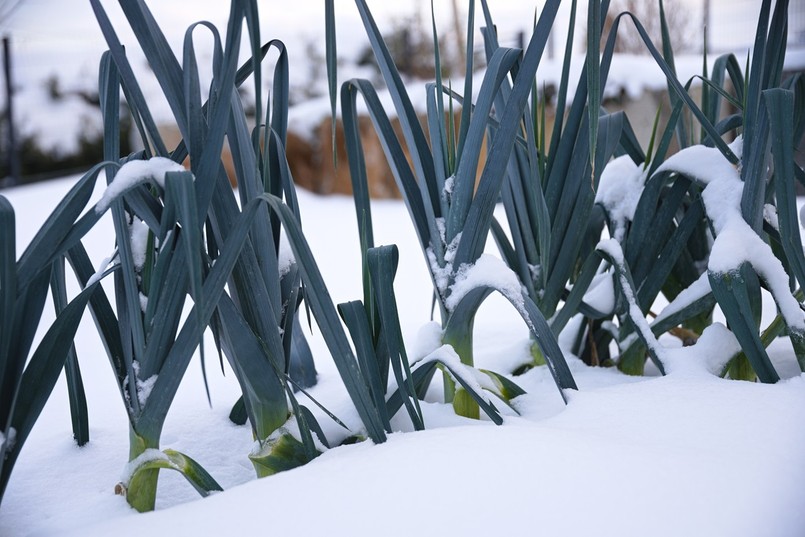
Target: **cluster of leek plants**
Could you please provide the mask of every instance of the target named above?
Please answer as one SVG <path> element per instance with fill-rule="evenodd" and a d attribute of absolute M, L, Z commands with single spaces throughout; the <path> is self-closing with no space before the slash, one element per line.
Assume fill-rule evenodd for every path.
<path fill-rule="evenodd" d="M 258 448 L 252 458 L 258 476 L 276 471 L 261 453 L 266 444 L 280 442 L 282 435 L 271 436 L 289 421 L 289 397 L 305 444 L 290 441 L 292 458 L 300 445 L 307 461 L 315 455 L 315 445 L 310 435 L 312 415 L 296 403 L 289 385 L 292 357 L 302 373 L 297 382 L 309 385 L 316 381 L 309 348 L 298 331 L 299 272 L 294 265 L 281 268 L 277 257 L 280 227 L 266 209 L 267 193 L 287 194 L 291 203 L 295 200 L 282 149 L 287 118 L 287 59 L 282 53 L 270 127 L 260 141 L 260 128 L 251 133 L 236 88 L 251 75 L 260 88 L 260 62 L 271 46 L 285 49 L 279 41 L 260 46 L 255 2 L 233 2 L 224 46 L 215 27 L 203 22 L 187 29 L 181 66 L 144 2 L 134 0 L 120 3 L 170 105 L 184 141 L 171 151 L 163 144 L 115 31 L 99 2 L 91 2 L 109 46 L 101 77 L 108 160 L 117 158 L 119 125 L 117 100 L 122 87 L 147 150 L 124 160 L 169 159 L 175 164 L 190 156 L 190 170 L 166 173 L 163 189 L 152 181 L 128 188 L 113 204 L 121 268 L 116 286 L 117 318 L 107 305 L 97 314 L 105 324 L 99 324 L 129 412 L 131 430 L 128 481 L 123 484 L 128 501 L 139 510 L 153 509 L 159 468 L 178 469 L 202 494 L 221 487 L 189 458 L 168 450 L 158 451 L 159 439 L 166 415 L 183 375 L 208 326 L 212 329 L 218 351 L 227 357 L 244 393 L 240 407 L 249 418 Z M 203 105 L 193 35 L 200 27 L 209 30 L 214 40 L 213 74 L 208 101 Z M 240 184 L 241 209 L 220 162 L 225 134 L 230 142 Z M 129 238 L 132 223 L 146 227 L 145 262 L 133 263 Z M 251 35 L 253 59 L 236 69 L 244 19 Z M 189 316 L 182 322 L 181 311 L 189 294 L 195 305 Z M 279 461 L 276 468 L 289 468 L 288 462 Z"/>
<path fill-rule="evenodd" d="M 312 412 L 298 401 L 294 391 L 315 383 L 312 355 L 299 327 L 299 307 L 302 299 L 317 322 L 368 435 L 374 442 L 382 442 L 391 431 L 390 418 L 404 404 L 417 428 L 422 428 L 421 411 L 410 395 L 412 385 L 400 333 L 387 266 L 374 272 L 385 275 L 375 285 L 384 322 L 376 326 L 370 346 L 363 345 L 358 303 L 341 305 L 356 344 L 356 358 L 303 233 L 292 179 L 285 156 L 288 100 L 288 61 L 283 43 L 275 40 L 260 46 L 256 2 L 233 0 L 225 45 L 212 25 L 202 22 L 187 29 L 181 66 L 144 2 L 133 0 L 120 3 L 171 108 L 183 140 L 171 151 L 163 144 L 116 33 L 99 2 L 91 2 L 110 49 L 104 59 L 101 80 L 108 160 L 114 160 L 118 150 L 118 101 L 121 87 L 147 150 L 124 159 L 124 166 L 156 163 L 168 171 L 189 156 L 190 171 L 169 171 L 163 178 L 146 172 L 110 203 L 115 214 L 119 265 L 116 275 L 117 317 L 106 302 L 92 305 L 130 414 L 131 442 L 127 478 L 120 488 L 137 510 L 153 510 L 159 468 L 179 470 L 203 495 L 220 487 L 195 461 L 174 451 L 157 449 L 164 419 L 184 373 L 208 326 L 220 355 L 226 357 L 240 385 L 243 396 L 230 414 L 234 421 L 249 420 L 256 444 L 249 456 L 259 477 L 269 475 L 313 460 L 329 443 Z M 266 108 L 265 123 L 251 130 L 236 88 L 252 76 L 255 86 L 257 117 L 262 119 L 261 62 L 272 46 L 280 52 L 274 75 L 271 106 Z M 215 49 L 208 101 L 203 104 L 192 34 L 203 26 L 212 33 Z M 233 193 L 220 160 L 225 135 L 232 153 L 239 189 Z M 129 237 L 136 221 L 147 237 L 143 256 L 135 263 Z M 252 58 L 236 70 L 243 20 L 249 30 Z M 400 389 L 386 400 L 386 378 L 391 365 Z M 195 302 L 190 315 L 182 321 L 181 310 L 188 296 Z M 379 250 L 378 261 L 385 264 L 396 255 L 388 248 Z M 285 235 L 293 256 L 280 256 L 280 239 Z"/>
<path fill-rule="evenodd" d="M 509 232 L 497 221 L 493 221 L 492 233 L 503 259 L 517 275 L 528 294 L 546 318 L 553 333 L 558 335 L 578 311 L 593 312 L 595 308 L 583 301 L 601 262 L 594 248 L 600 238 L 604 220 L 601 208 L 594 203 L 602 171 L 613 155 L 626 155 L 641 162 L 644 157 L 628 119 L 622 112 L 607 113 L 599 107 L 612 58 L 612 42 L 603 51 L 600 62 L 589 62 L 581 74 L 569 110 L 567 110 L 570 65 L 577 5 L 572 2 L 567 40 L 552 132 L 548 134 L 545 121 L 545 102 L 538 96 L 539 78 L 532 80 L 531 98 L 523 113 L 521 133 L 506 164 L 506 177 L 501 192 Z M 597 59 L 601 26 L 608 3 L 590 2 L 588 57 Z M 531 362 L 522 364 L 517 372 L 545 362 L 539 347 L 534 343 L 531 348 Z M 484 34 L 486 54 L 490 57 L 499 47 L 495 33 L 487 30 Z M 497 110 L 504 108 L 511 89 L 507 87 L 498 96 Z M 494 25 L 487 13 L 487 29 Z"/>
<path fill-rule="evenodd" d="M 660 165 L 650 177 L 650 183 L 670 184 L 670 188 L 693 193 L 696 205 L 689 208 L 704 213 L 713 237 L 706 275 L 687 301 L 681 301 L 673 308 L 687 307 L 689 315 L 704 311 L 713 301 L 718 304 L 743 351 L 724 364 L 722 372 L 734 378 L 758 379 L 763 382 L 774 382 L 780 379 L 765 349 L 778 336 L 786 332 L 801 368 L 805 368 L 805 326 L 800 304 L 805 265 L 796 208 L 795 185 L 805 177 L 794 161 L 793 150 L 801 140 L 805 125 L 800 113 L 805 97 L 805 84 L 799 74 L 783 81 L 782 76 L 786 48 L 788 1 L 761 3 L 751 62 L 742 76 L 738 61 L 732 56 L 719 57 L 711 76 L 704 72 L 702 107 L 689 106 L 702 125 L 702 143 L 687 148 Z M 779 314 L 769 326 L 761 328 L 761 288 L 768 290 L 776 302 Z M 720 173 L 689 168 L 684 162 L 698 155 L 713 166 L 730 166 Z M 728 99 L 737 111 L 722 119 L 718 117 L 722 99 Z M 740 137 L 727 148 L 719 136 L 727 132 Z M 734 251 L 736 233 L 747 247 L 744 253 Z M 722 87 L 725 73 L 729 75 L 733 88 L 732 96 Z M 668 316 L 662 316 L 653 323 L 669 325 Z M 684 136 L 686 129 L 683 123 L 678 136 Z M 649 337 L 644 343 L 651 349 L 652 343 Z"/>
<path fill-rule="evenodd" d="M 800 306 L 803 271 L 803 256 L 796 210 L 795 183 L 805 178 L 792 156 L 805 128 L 802 116 L 795 113 L 805 98 L 805 85 L 799 75 L 782 81 L 782 69 L 786 45 L 788 2 L 762 2 L 751 65 L 743 75 L 734 55 L 719 56 L 710 75 L 704 62 L 701 107 L 696 104 L 674 74 L 673 50 L 664 31 L 662 55 L 651 43 L 638 21 L 634 21 L 647 47 L 667 76 L 673 111 L 652 158 L 651 142 L 646 163 L 635 159 L 632 167 L 643 177 L 643 189 L 631 222 L 620 221 L 605 211 L 610 232 L 616 242 L 603 243 L 597 251 L 611 266 L 619 303 L 609 312 L 585 312 L 597 321 L 598 333 L 589 338 L 601 353 L 614 337 L 621 350 L 617 365 L 626 373 L 642 374 L 647 354 L 661 372 L 666 371 L 666 351 L 656 337 L 671 330 L 693 344 L 712 323 L 712 312 L 717 303 L 743 352 L 720 358 L 713 373 L 772 383 L 779 379 L 765 349 L 776 336 L 787 333 L 801 368 L 805 367 L 802 312 Z M 766 328 L 760 328 L 761 288 L 769 290 L 781 312 Z M 649 322 L 650 309 L 661 292 L 671 304 Z M 678 154 L 664 158 L 674 136 L 682 149 Z M 685 121 L 685 110 L 699 122 L 700 130 Z M 606 322 L 615 311 L 619 315 L 619 329 Z M 728 101 L 737 112 L 722 115 L 721 107 Z M 734 144 L 727 145 L 724 136 L 737 137 Z M 743 252 L 735 246 L 741 243 L 749 244 Z M 728 75 L 732 90 L 724 83 Z"/>
<path fill-rule="evenodd" d="M 402 128 L 402 140 L 397 137 L 371 83 L 357 78 L 341 85 L 340 98 L 359 229 L 364 246 L 364 268 L 367 264 L 366 253 L 374 244 L 365 166 L 357 124 L 357 98 L 359 93 L 364 100 L 407 207 L 432 280 L 435 298 L 441 317 L 443 343 L 450 346 L 464 366 L 473 367 L 472 331 L 476 314 L 483 301 L 496 290 L 513 304 L 528 326 L 539 346 L 559 390 L 575 389 L 576 385 L 554 336 L 534 300 L 521 289 L 516 279 L 474 284 L 469 276 L 482 255 L 492 222 L 494 209 L 504 181 L 506 165 L 520 129 L 525 105 L 559 5 L 559 1 L 549 1 L 543 10 L 530 43 L 525 51 L 500 47 L 492 52 L 474 106 L 469 101 L 473 93 L 474 1 L 469 4 L 467 42 L 467 61 L 464 85 L 465 104 L 457 133 L 452 125 L 453 99 L 464 100 L 442 84 L 438 49 L 436 53 L 436 84 L 427 84 L 429 142 L 410 100 L 407 90 L 365 1 L 355 0 L 371 45 L 392 100 Z M 477 418 L 480 412 L 477 402 L 465 388 L 456 387 L 453 374 L 445 376 L 445 401 L 453 403 L 458 414 Z M 328 69 L 334 110 L 336 98 L 334 21 L 331 15 L 328 19 Z M 522 393 L 511 383 L 500 386 L 501 376 L 483 371 L 497 388 L 497 396 Z M 481 147 L 487 132 L 491 132 L 488 155 L 476 189 L 476 175 Z M 502 108 L 490 114 L 509 75 L 514 80 Z M 418 390 L 427 386 L 436 368 L 428 366 L 428 375 L 418 376 Z M 410 164 L 403 149 L 404 142 L 410 155 Z M 450 97 L 450 104 L 445 106 L 445 93 Z M 445 111 L 450 111 L 450 118 L 445 122 Z M 488 13 L 486 2 L 482 0 L 483 10 Z M 508 273 L 501 261 L 501 272 Z M 438 42 L 434 23 L 434 42 Z"/>

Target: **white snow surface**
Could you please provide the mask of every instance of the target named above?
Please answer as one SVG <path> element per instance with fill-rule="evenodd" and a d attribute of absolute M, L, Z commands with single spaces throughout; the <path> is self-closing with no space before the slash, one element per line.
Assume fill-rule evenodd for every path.
<path fill-rule="evenodd" d="M 198 363 L 190 364 L 164 427 L 160 445 L 193 456 L 226 490 L 202 500 L 177 472 L 161 472 L 156 512 L 140 515 L 112 492 L 128 459 L 128 423 L 125 407 L 89 316 L 75 339 L 90 411 L 90 444 L 79 449 L 72 440 L 66 385 L 62 377 L 20 455 L 0 510 L 0 535 L 7 537 L 69 535 L 85 537 L 161 535 L 216 536 L 233 534 L 350 535 L 526 534 L 606 537 L 702 535 L 732 537 L 799 537 L 805 525 L 805 468 L 800 451 L 805 442 L 805 376 L 799 373 L 791 347 L 776 341 L 769 351 L 784 380 L 772 385 L 723 380 L 709 373 L 730 348 L 723 326 L 709 329 L 698 346 L 670 353 L 669 376 L 634 378 L 606 368 L 590 368 L 568 355 L 569 366 L 580 388 L 565 407 L 546 367 L 537 367 L 515 380 L 528 392 L 514 401 L 521 416 L 496 403 L 506 415 L 504 426 L 459 418 L 439 400 L 441 382 L 437 377 L 422 406 L 428 431 L 411 433 L 407 419 L 393 419 L 395 433 L 381 446 L 369 442 L 331 449 L 308 465 L 257 481 L 247 456 L 254 444 L 250 428 L 231 425 L 227 416 L 240 391 L 231 370 L 225 377 L 207 363 L 213 407 L 208 406 Z M 440 347 L 438 323 L 428 324 L 432 285 L 404 204 L 388 201 L 373 203 L 377 241 L 400 247 L 400 266 L 395 285 L 403 330 L 413 357 L 424 357 Z M 308 239 L 336 303 L 361 297 L 360 256 L 351 198 L 320 198 L 300 191 L 299 199 Z M 506 300 L 495 293 L 482 306 L 475 324 L 475 364 L 499 372 L 528 356 L 528 329 Z M 19 252 L 76 178 L 2 192 L 25 218 L 17 226 Z M 308 334 L 319 372 L 319 384 L 310 392 L 355 431 L 361 426 L 318 332 Z M 111 225 L 99 225 L 85 243 L 95 266 L 115 243 Z M 317 413 L 327 436 L 335 439 L 342 429 Z M 774 303 L 764 303 L 764 315 L 775 315 Z M 71 297 L 79 287 L 71 282 Z"/>

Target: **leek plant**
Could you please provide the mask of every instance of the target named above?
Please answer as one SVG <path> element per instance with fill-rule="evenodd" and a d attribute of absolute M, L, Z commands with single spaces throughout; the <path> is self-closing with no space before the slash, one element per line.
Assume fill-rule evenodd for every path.
<path fill-rule="evenodd" d="M 599 253 L 611 265 L 618 296 L 619 329 L 598 325 L 609 337 L 598 338 L 597 345 L 606 345 L 613 336 L 621 348 L 618 366 L 627 373 L 641 374 L 647 353 L 662 373 L 665 369 L 665 351 L 655 338 L 666 331 L 677 331 L 693 344 L 711 323 L 713 307 L 718 304 L 743 352 L 723 361 L 719 374 L 774 383 L 779 378 L 764 348 L 785 329 L 801 367 L 805 366 L 802 311 L 800 307 L 803 257 L 795 203 L 794 184 L 805 176 L 794 162 L 792 152 L 802 136 L 805 125 L 796 111 L 803 104 L 805 86 L 800 76 L 781 81 L 787 30 L 787 3 L 762 2 L 751 67 L 744 76 L 734 55 L 719 57 L 710 76 L 704 61 L 702 106 L 697 106 L 674 75 L 672 51 L 664 31 L 663 55 L 653 45 L 638 22 L 634 21 L 650 53 L 666 74 L 674 108 L 653 158 L 638 171 L 645 183 L 631 222 L 626 225 L 608 216 L 609 228 L 617 243 L 602 244 Z M 760 330 L 760 288 L 770 291 L 781 313 L 767 328 Z M 661 291 L 671 304 L 649 323 L 646 316 Z M 699 143 L 690 144 L 696 135 L 692 126 L 684 121 L 684 108 L 700 123 Z M 668 146 L 675 135 L 683 150 L 665 160 Z M 727 100 L 738 111 L 722 118 L 721 106 Z M 739 136 L 729 147 L 723 135 Z M 724 85 L 726 75 L 731 80 L 732 94 Z M 599 312 L 597 319 L 606 320 L 606 312 Z M 750 244 L 743 250 L 735 246 L 739 243 Z"/>
<path fill-rule="evenodd" d="M 506 166 L 506 177 L 501 192 L 509 233 L 498 221 L 493 221 L 492 233 L 503 259 L 517 275 L 528 294 L 546 318 L 554 334 L 558 335 L 578 311 L 593 313 L 594 308 L 582 300 L 599 268 L 600 259 L 594 250 L 600 236 L 604 220 L 603 211 L 594 202 L 602 171 L 612 156 L 625 154 L 637 160 L 644 158 L 628 119 L 622 112 L 606 113 L 599 108 L 613 53 L 612 44 L 604 49 L 599 65 L 598 45 L 601 25 L 609 2 L 590 2 L 588 61 L 582 73 L 568 111 L 569 76 L 577 2 L 572 2 L 568 34 L 552 132 L 548 134 L 545 124 L 545 103 L 538 96 L 539 78 L 532 80 L 531 99 L 523 114 L 521 132 Z M 518 372 L 545 362 L 541 350 L 535 342 L 531 348 L 531 362 L 522 364 Z M 495 33 L 488 30 L 484 33 L 487 55 L 491 56 L 499 47 Z M 508 87 L 498 95 L 497 110 L 505 106 L 510 91 Z M 493 27 L 493 23 L 487 11 L 487 28 Z"/>
<path fill-rule="evenodd" d="M 716 299 L 742 349 L 742 353 L 732 359 L 723 372 L 735 378 L 757 378 L 763 382 L 775 382 L 780 378 L 764 349 L 777 335 L 787 334 L 801 368 L 805 368 L 805 326 L 800 305 L 805 266 L 796 208 L 795 184 L 804 180 L 805 176 L 793 160 L 793 149 L 801 140 L 805 125 L 800 113 L 805 97 L 805 84 L 799 74 L 783 81 L 782 74 L 786 48 L 788 1 L 774 3 L 768 0 L 761 4 L 751 63 L 743 77 L 737 60 L 729 55 L 718 59 L 712 79 L 706 79 L 702 110 L 692 109 L 697 117 L 704 116 L 703 127 L 710 131 L 710 124 L 718 119 L 718 110 L 723 97 L 728 97 L 738 111 L 715 124 L 716 135 L 733 130 L 740 138 L 725 151 L 719 138 L 708 133 L 702 143 L 718 147 L 703 156 L 712 166 L 734 165 L 735 169 L 711 176 L 683 165 L 685 158 L 706 150 L 700 146 L 689 147 L 659 167 L 652 179 L 658 182 L 672 180 L 675 189 L 680 182 L 690 190 L 702 189 L 700 199 L 714 236 L 707 271 L 709 289 L 699 301 Z M 779 315 L 769 326 L 760 330 L 760 288 L 768 289 L 778 306 Z M 745 255 L 731 251 L 736 233 L 747 246 Z M 729 74 L 735 91 L 730 97 L 721 86 L 725 71 Z M 714 195 L 719 189 L 731 188 L 732 197 Z"/>
<path fill-rule="evenodd" d="M 225 46 L 212 24 L 198 23 L 187 30 L 181 66 L 145 4 L 138 0 L 120 3 L 170 105 L 183 139 L 171 152 L 162 142 L 119 40 L 99 2 L 92 3 L 110 48 L 102 67 L 102 99 L 106 122 L 107 158 L 113 161 L 117 153 L 119 87 L 123 89 L 147 150 L 126 159 L 124 167 L 156 160 L 170 171 L 189 155 L 190 171 L 173 171 L 128 189 L 111 203 L 116 219 L 120 262 L 116 287 L 117 319 L 106 302 L 94 308 L 128 408 L 132 433 L 127 482 L 121 486 L 131 504 L 142 511 L 153 508 L 159 468 L 179 469 L 203 495 L 220 487 L 198 464 L 180 453 L 158 450 L 162 424 L 183 373 L 207 326 L 212 330 L 217 349 L 233 368 L 243 394 L 231 417 L 249 419 L 256 445 L 249 456 L 259 477 L 307 463 L 330 445 L 311 411 L 299 403 L 293 390 L 315 382 L 311 353 L 299 329 L 298 309 L 303 299 L 317 321 L 369 437 L 380 443 L 392 429 L 380 417 L 388 414 L 387 405 L 372 399 L 365 376 L 352 350 L 301 229 L 294 187 L 284 152 L 287 131 L 288 61 L 283 43 L 274 40 L 260 46 L 256 2 L 233 0 Z M 244 108 L 235 89 L 252 76 L 255 84 L 256 116 L 262 119 L 261 62 L 272 46 L 281 53 L 275 68 L 271 107 L 266 107 L 265 122 L 250 131 Z M 214 38 L 213 76 L 206 104 L 202 100 L 193 39 L 195 29 L 208 29 Z M 143 263 L 132 263 L 128 226 L 140 221 L 147 237 Z M 226 134 L 239 184 L 237 195 L 231 188 L 219 159 Z M 242 21 L 249 30 L 252 58 L 236 70 Z M 195 305 L 189 317 L 182 322 L 181 307 L 189 294 Z M 279 247 L 283 233 L 294 256 L 282 258 Z M 294 365 L 314 376 L 293 378 Z"/>
<path fill-rule="evenodd" d="M 162 142 L 120 42 L 99 1 L 91 2 L 110 49 L 102 68 L 102 96 L 106 125 L 107 159 L 117 158 L 119 125 L 117 100 L 122 87 L 147 150 L 131 160 L 155 157 L 181 162 L 189 155 L 191 171 L 168 172 L 164 185 L 137 185 L 113 203 L 121 268 L 116 286 L 117 320 L 106 303 L 97 314 L 106 324 L 102 331 L 129 411 L 131 434 L 129 482 L 124 484 L 128 501 L 139 510 L 153 509 L 158 468 L 179 469 L 202 494 L 221 487 L 198 465 L 180 454 L 158 451 L 159 437 L 169 407 L 184 372 L 208 325 L 212 328 L 216 345 L 230 361 L 244 394 L 244 407 L 260 447 L 253 459 L 258 476 L 270 473 L 258 456 L 271 435 L 289 420 L 287 374 L 292 353 L 313 362 L 304 339 L 293 335 L 299 291 L 299 273 L 292 267 L 281 273 L 277 257 L 279 226 L 273 226 L 263 205 L 252 200 L 265 190 L 288 188 L 287 166 L 281 169 L 282 139 L 275 126 L 287 121 L 287 59 L 284 63 L 284 93 L 276 91 L 272 128 L 262 142 L 246 129 L 246 116 L 235 88 L 252 75 L 260 88 L 259 64 L 271 45 L 283 50 L 280 42 L 259 46 L 256 3 L 233 1 L 225 47 L 216 28 L 208 23 L 196 23 L 187 30 L 181 67 L 144 2 L 136 0 L 120 3 L 174 113 L 183 141 L 171 152 Z M 208 29 L 214 40 L 213 75 L 208 101 L 203 105 L 193 38 L 195 29 Z M 239 176 L 242 214 L 219 159 L 226 134 Z M 141 221 L 147 235 L 144 264 L 132 263 L 128 226 Z M 237 70 L 243 20 L 250 30 L 253 58 Z M 182 323 L 181 310 L 188 294 L 196 304 L 189 317 Z M 313 458 L 312 439 L 304 445 L 308 458 Z"/>
<path fill-rule="evenodd" d="M 0 500 L 1 502 L 16 461 L 62 370 L 66 370 L 74 435 L 80 446 L 89 440 L 86 403 L 73 340 L 86 305 L 97 289 L 97 284 L 90 285 L 68 302 L 65 281 L 64 258 L 66 247 L 80 248 L 75 222 L 86 205 L 100 167 L 96 167 L 81 180 L 60 203 L 40 229 L 20 259 L 16 259 L 15 213 L 7 198 L 0 196 Z M 34 337 L 41 323 L 50 286 L 57 315 L 34 350 Z"/>
<path fill-rule="evenodd" d="M 438 47 L 436 54 L 436 83 L 427 85 L 429 144 L 402 80 L 365 1 L 355 0 L 371 45 L 400 121 L 403 140 L 398 139 L 371 83 L 365 80 L 346 81 L 341 88 L 341 105 L 359 229 L 364 246 L 364 267 L 368 266 L 365 254 L 374 244 L 364 162 L 357 126 L 357 95 L 362 95 L 410 214 L 432 280 L 436 304 L 440 311 L 444 343 L 451 346 L 464 366 L 473 367 L 472 332 L 476 312 L 485 299 L 494 291 L 502 293 L 522 316 L 539 345 L 560 392 L 576 386 L 554 336 L 533 300 L 523 292 L 514 276 L 493 281 L 474 282 L 472 273 L 482 255 L 492 221 L 492 215 L 504 178 L 505 167 L 520 128 L 524 107 L 559 5 L 559 1 L 549 1 L 543 11 L 531 41 L 521 58 L 521 51 L 501 47 L 492 53 L 474 107 L 468 101 L 463 108 L 458 134 L 454 131 L 452 117 L 445 122 L 444 93 L 453 93 L 442 85 Z M 445 376 L 445 400 L 453 403 L 459 415 L 478 417 L 480 408 L 464 388 L 456 389 L 451 377 Z M 466 100 L 473 94 L 474 1 L 469 3 L 467 57 L 464 93 Z M 476 189 L 476 173 L 481 145 L 490 126 L 493 131 L 488 156 Z M 514 81 L 504 107 L 497 110 L 498 118 L 490 114 L 504 80 L 511 75 Z M 334 40 L 330 40 L 329 73 L 331 84 L 335 75 Z M 329 36 L 335 31 L 331 15 L 327 20 Z M 419 384 L 426 385 L 433 372 L 432 368 Z M 411 160 L 410 164 L 403 150 L 403 143 L 407 146 Z M 500 263 L 489 257 L 484 263 Z M 502 273 L 509 273 L 501 263 Z M 490 375 L 494 382 L 501 377 Z M 487 11 L 486 1 L 480 2 Z"/>

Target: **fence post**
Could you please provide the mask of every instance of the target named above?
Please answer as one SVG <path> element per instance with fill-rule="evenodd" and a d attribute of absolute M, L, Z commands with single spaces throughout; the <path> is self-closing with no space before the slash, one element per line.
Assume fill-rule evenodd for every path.
<path fill-rule="evenodd" d="M 4 36 L 2 40 L 3 46 L 3 53 L 4 73 L 6 93 L 6 122 L 8 131 L 7 136 L 7 147 L 9 176 L 3 182 L 5 186 L 14 186 L 20 183 L 20 165 L 19 154 L 17 150 L 16 135 L 14 123 L 13 104 L 13 99 L 14 91 L 12 79 L 10 40 L 9 36 Z"/>

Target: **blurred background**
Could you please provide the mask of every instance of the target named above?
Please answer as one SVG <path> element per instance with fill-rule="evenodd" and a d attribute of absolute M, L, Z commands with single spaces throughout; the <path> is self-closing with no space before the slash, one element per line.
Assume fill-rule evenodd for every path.
<path fill-rule="evenodd" d="M 0 0 L 0 34 L 3 38 L 2 72 L 0 80 L 0 189 L 81 171 L 101 160 L 102 125 L 97 92 L 98 61 L 106 45 L 88 0 Z M 293 0 L 291 10 L 287 1 L 260 0 L 261 40 L 280 39 L 287 44 L 291 68 L 291 128 L 296 136 L 288 151 L 298 182 L 317 192 L 339 191 L 337 178 L 326 179 L 330 186 L 304 183 L 326 173 L 326 158 L 318 152 L 320 130 L 328 133 L 329 107 L 324 59 L 324 17 L 322 0 Z M 701 54 L 706 39 L 710 59 L 723 52 L 734 52 L 742 65 L 753 42 L 760 0 L 664 0 L 677 54 L 691 57 L 678 63 L 680 80 L 701 72 Z M 400 68 L 413 84 L 434 78 L 430 0 L 383 2 L 369 0 L 369 4 Z M 659 104 L 650 98 L 652 90 L 666 87 L 661 75 L 629 22 L 620 31 L 618 52 L 623 56 L 615 62 L 606 92 L 608 107 L 630 107 L 650 125 Z M 340 82 L 353 77 L 367 78 L 382 86 L 354 2 L 336 1 Z M 148 3 L 179 58 L 187 26 L 199 20 L 208 20 L 224 32 L 230 3 L 219 0 L 197 0 L 191 4 L 177 0 L 161 0 Z M 463 75 L 467 0 L 435 0 L 433 5 L 444 64 L 443 75 L 459 80 Z M 163 124 L 167 141 L 179 135 L 171 127 L 172 116 L 141 54 L 117 2 L 102 1 L 129 54 L 157 122 Z M 487 0 L 502 44 L 517 47 L 527 43 L 540 4 L 513 0 Z M 546 59 L 538 74 L 546 100 L 558 80 L 569 21 L 570 1 L 565 1 L 551 35 Z M 805 68 L 805 1 L 792 0 L 789 11 L 789 70 Z M 610 12 L 633 11 L 659 43 L 656 3 L 645 0 L 613 0 Z M 573 44 L 580 69 L 585 47 L 586 3 L 580 0 Z M 194 38 L 201 66 L 211 63 L 210 32 L 196 30 Z M 483 68 L 482 17 L 477 5 L 476 26 L 476 69 Z M 124 152 L 139 149 L 134 136 L 123 135 Z M 267 94 L 273 62 L 269 60 L 264 71 Z M 242 97 L 247 102 L 253 98 L 246 89 Z"/>

